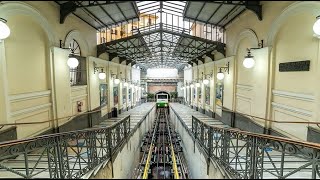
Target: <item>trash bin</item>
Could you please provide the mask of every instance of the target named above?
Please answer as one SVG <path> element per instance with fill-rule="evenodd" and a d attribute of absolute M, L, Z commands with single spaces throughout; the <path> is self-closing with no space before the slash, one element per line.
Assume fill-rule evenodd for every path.
<path fill-rule="evenodd" d="M 112 110 L 112 117 L 117 117 L 118 112 L 117 114 L 117 108 L 115 106 Z"/>

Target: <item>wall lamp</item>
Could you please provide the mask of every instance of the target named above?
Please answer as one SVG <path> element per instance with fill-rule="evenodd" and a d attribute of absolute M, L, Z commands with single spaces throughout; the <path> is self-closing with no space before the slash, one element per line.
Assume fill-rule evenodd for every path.
<path fill-rule="evenodd" d="M 125 78 L 125 82 L 123 84 L 126 88 L 128 85 L 128 83 Z"/>
<path fill-rule="evenodd" d="M 9 38 L 10 33 L 10 29 L 7 25 L 6 22 L 7 24 L 7 20 L 2 18 L 0 18 L 0 41 L 6 39 L 8 36 Z"/>
<path fill-rule="evenodd" d="M 103 72 L 103 67 L 97 67 L 96 63 L 94 62 L 93 61 L 94 67 L 94 74 L 100 70 L 98 69 L 101 69 L 101 73 L 100 71 L 98 76 L 100 77 L 98 78 L 102 80 L 106 78 L 106 74 L 107 73 Z"/>
<path fill-rule="evenodd" d="M 111 71 L 111 75 L 114 79 L 115 77 L 114 82 L 115 84 L 119 84 L 120 83 L 120 79 L 116 77 L 118 76 L 117 75 L 112 73 Z M 121 72 L 120 73 L 121 75 Z"/>
<path fill-rule="evenodd" d="M 76 68 L 79 64 L 79 62 L 77 58 L 75 57 L 73 49 L 69 48 L 71 47 L 67 48 L 63 48 L 62 45 L 62 43 L 63 45 L 62 40 L 60 40 L 60 48 L 64 49 L 68 49 L 71 50 L 71 55 L 70 53 L 68 57 L 69 57 L 67 61 L 67 65 L 71 68 Z"/>
<path fill-rule="evenodd" d="M 203 74 L 205 73 L 202 72 L 203 84 L 208 85 L 209 83 L 209 81 L 206 77 L 208 76 Z M 210 76 L 209 74 L 210 78 L 212 77 L 212 72 Z"/>
<path fill-rule="evenodd" d="M 316 36 L 320 36 L 320 16 L 317 16 L 316 19 L 317 19 L 313 26 L 313 30 Z"/>
<path fill-rule="evenodd" d="M 217 74 L 217 79 L 220 80 L 224 79 L 224 73 L 222 71 L 223 68 L 225 71 L 226 72 L 229 74 L 229 65 L 230 67 L 229 63 L 229 61 L 226 66 L 227 67 L 221 67 L 219 68 L 219 72 Z"/>
<path fill-rule="evenodd" d="M 260 41 L 262 42 L 257 45 L 260 47 L 256 48 L 247 48 L 247 52 L 248 51 L 246 56 L 245 57 L 244 61 L 243 62 L 243 66 L 246 68 L 252 68 L 255 64 L 255 60 L 252 58 L 255 56 L 252 56 L 250 50 L 253 49 L 259 49 L 263 48 L 263 40 Z"/>

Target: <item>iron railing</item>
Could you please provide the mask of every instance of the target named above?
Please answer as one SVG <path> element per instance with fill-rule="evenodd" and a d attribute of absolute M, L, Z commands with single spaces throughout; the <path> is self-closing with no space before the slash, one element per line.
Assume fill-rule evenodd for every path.
<path fill-rule="evenodd" d="M 222 128 L 211 126 L 193 116 L 192 117 L 192 127 L 189 131 L 190 134 L 194 139 L 203 149 L 207 153 L 208 158 L 212 159 L 223 167 L 232 176 L 230 177 L 245 179 L 249 178 L 260 179 L 267 179 L 276 178 L 283 179 L 285 178 L 320 179 L 320 144 L 313 143 L 267 135 L 253 133 L 227 128 Z"/>
<path fill-rule="evenodd" d="M 135 35 L 139 33 L 143 33 L 156 30 L 162 27 L 162 29 L 174 32 L 179 33 L 185 34 L 209 40 L 214 41 L 225 43 L 224 31 L 222 27 L 213 24 L 200 22 L 196 20 L 185 19 L 181 16 L 172 13 L 160 12 L 145 15 L 140 17 L 138 21 L 131 20 L 125 23 L 119 23 L 118 26 L 109 27 L 105 27 L 101 29 L 97 32 L 97 44 L 101 44 L 128 37 Z"/>
<path fill-rule="evenodd" d="M 112 159 L 113 153 L 117 151 L 130 135 L 133 130 L 130 130 L 130 115 L 120 121 L 106 128 L 93 128 L 85 130 L 67 132 L 41 136 L 22 140 L 18 140 L 0 143 L 0 178 L 8 177 L 12 178 L 37 178 L 41 177 L 54 178 L 80 178 L 90 171 L 91 171 Z M 9 159 L 11 163 L 7 163 Z M 21 163 L 17 165 L 19 161 Z"/>

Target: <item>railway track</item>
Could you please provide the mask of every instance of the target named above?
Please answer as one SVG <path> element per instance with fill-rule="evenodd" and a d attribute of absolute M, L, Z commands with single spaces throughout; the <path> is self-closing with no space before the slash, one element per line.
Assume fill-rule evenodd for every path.
<path fill-rule="evenodd" d="M 171 128 L 169 120 L 168 112 L 168 108 L 159 108 L 157 111 L 157 115 L 153 125 L 153 129 L 146 133 L 143 139 L 141 146 L 141 160 L 138 167 L 135 170 L 132 178 L 137 179 L 186 179 L 190 178 L 189 175 L 186 161 L 183 155 L 180 136 L 175 132 Z"/>

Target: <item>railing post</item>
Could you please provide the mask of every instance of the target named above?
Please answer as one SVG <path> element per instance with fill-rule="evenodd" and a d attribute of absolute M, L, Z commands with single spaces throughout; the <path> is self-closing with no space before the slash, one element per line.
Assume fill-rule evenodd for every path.
<path fill-rule="evenodd" d="M 222 135 L 222 148 L 221 146 L 222 150 L 221 148 L 222 155 L 222 159 L 225 164 L 228 164 L 229 158 L 229 148 L 230 140 L 229 142 L 230 138 L 229 135 L 227 131 L 223 130 Z"/>
<path fill-rule="evenodd" d="M 88 135 L 88 139 L 89 137 L 88 142 L 88 153 L 91 153 L 88 155 L 89 161 L 89 167 L 94 168 L 95 165 L 98 165 L 97 153 L 96 144 L 96 132 L 89 132 Z"/>
<path fill-rule="evenodd" d="M 50 177 L 49 178 L 57 179 L 59 176 L 58 171 L 58 167 L 57 156 L 58 158 L 57 151 L 57 147 L 58 145 L 56 141 L 55 142 L 56 138 L 53 138 L 53 145 L 47 145 L 47 151 L 48 165 Z"/>
<path fill-rule="evenodd" d="M 207 175 L 209 175 L 210 162 L 212 150 L 212 143 L 213 137 L 212 139 L 213 133 L 213 128 L 211 127 L 209 127 L 208 134 L 208 155 L 207 162 L 208 160 L 207 165 Z"/>
<path fill-rule="evenodd" d="M 251 151 L 250 156 L 250 161 L 251 165 L 250 168 L 251 168 L 249 172 L 250 174 L 250 178 L 252 179 L 256 179 L 258 175 L 257 163 L 258 163 L 257 159 L 259 158 L 259 155 L 257 143 L 258 138 L 256 137 L 252 137 Z"/>
<path fill-rule="evenodd" d="M 70 175 L 68 157 L 67 148 L 66 142 L 62 139 L 64 137 L 62 136 L 58 136 L 56 137 L 57 151 L 57 155 L 59 167 L 59 171 L 60 177 L 62 179 L 64 179 L 71 177 L 66 175 Z M 64 157 L 68 158 L 67 159 L 68 160 L 64 160 Z"/>
<path fill-rule="evenodd" d="M 108 128 L 107 131 L 108 144 L 109 152 L 110 160 L 111 164 L 111 168 L 112 178 L 114 178 L 113 165 L 113 163 L 112 152 L 113 154 L 112 149 L 112 137 L 111 133 L 112 129 L 110 128 Z"/>

